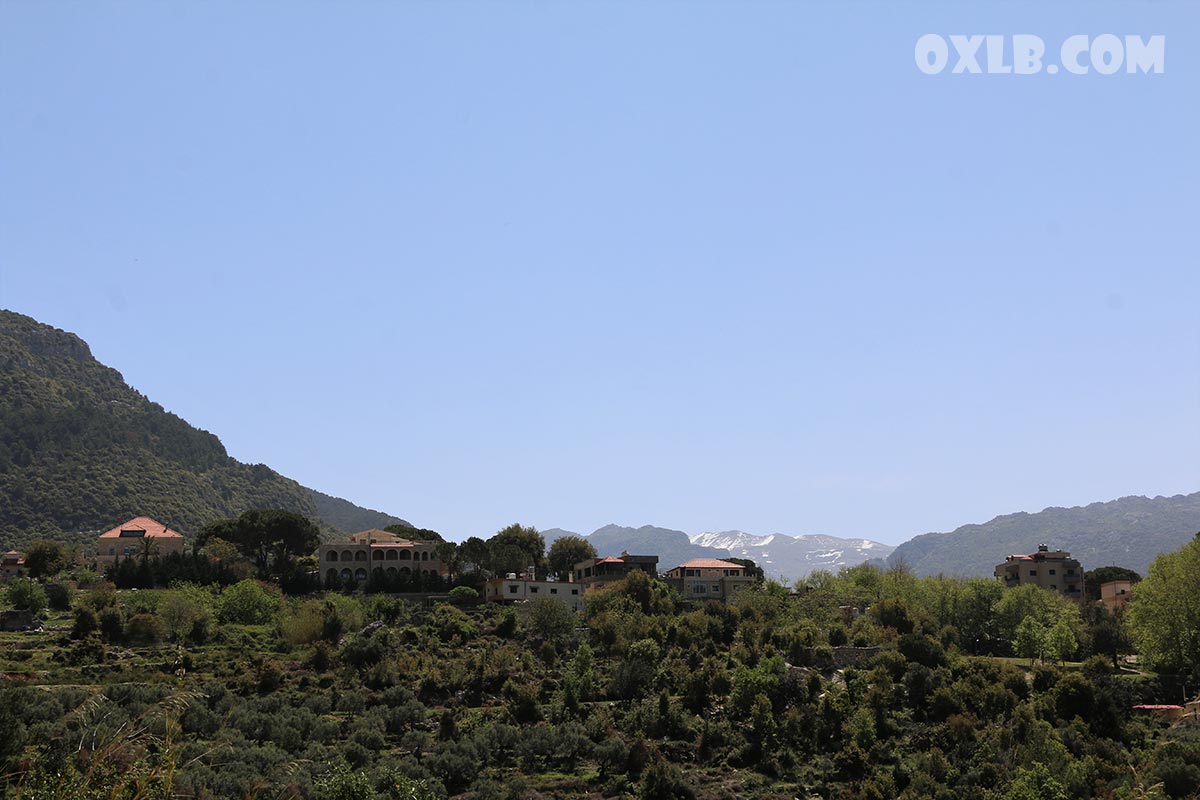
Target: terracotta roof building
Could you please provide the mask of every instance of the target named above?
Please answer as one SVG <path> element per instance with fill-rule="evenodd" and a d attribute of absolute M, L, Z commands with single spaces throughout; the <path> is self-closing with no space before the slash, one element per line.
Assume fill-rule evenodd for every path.
<path fill-rule="evenodd" d="M 25 562 L 22 553 L 11 549 L 0 558 L 0 580 L 8 580 L 17 577 L 23 577 L 25 574 Z"/>
<path fill-rule="evenodd" d="M 433 576 L 445 577 L 446 571 L 437 554 L 437 542 L 409 540 L 398 534 L 378 529 L 372 529 L 349 535 L 346 539 L 326 542 L 318 547 L 322 578 L 328 583 L 335 581 L 362 583 L 373 577 L 377 580 L 401 581 Z"/>
<path fill-rule="evenodd" d="M 184 536 L 153 519 L 145 516 L 140 516 L 99 535 L 98 540 L 96 561 L 103 566 L 125 558 L 139 557 L 148 552 L 150 556 L 155 558 L 183 552 Z"/>

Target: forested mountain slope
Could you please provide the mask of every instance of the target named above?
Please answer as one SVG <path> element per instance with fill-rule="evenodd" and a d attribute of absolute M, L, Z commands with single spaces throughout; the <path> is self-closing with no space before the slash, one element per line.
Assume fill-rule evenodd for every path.
<path fill-rule="evenodd" d="M 1178 549 L 1200 530 L 1200 493 L 1150 498 L 1134 496 L 1072 508 L 1051 507 L 1037 513 L 1019 513 L 1000 516 L 984 524 L 964 525 L 949 533 L 931 533 L 918 536 L 900 545 L 889 558 L 891 564 L 904 563 L 920 575 L 987 576 L 1008 554 L 1032 552 L 1041 543 L 1068 550 L 1088 569 L 1112 565 L 1130 568 L 1144 574 L 1151 561 L 1160 553 Z"/>
<path fill-rule="evenodd" d="M 281 508 L 301 513 L 332 528 L 367 517 L 394 522 L 398 519 L 314 492 L 264 465 L 248 465 L 231 458 L 216 435 L 195 428 L 127 385 L 119 372 L 95 360 L 87 344 L 77 336 L 10 311 L 0 310 L 0 548 L 18 547 L 39 536 L 51 535 L 66 540 L 91 540 L 86 532 L 107 528 L 124 519 L 143 513 L 186 533 L 194 532 L 211 519 L 234 516 L 250 508 Z"/>

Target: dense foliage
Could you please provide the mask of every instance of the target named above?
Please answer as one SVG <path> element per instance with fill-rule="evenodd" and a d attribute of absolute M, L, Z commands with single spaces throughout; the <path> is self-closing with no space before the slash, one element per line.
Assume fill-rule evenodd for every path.
<path fill-rule="evenodd" d="M 1132 798 L 1195 798 L 1200 774 L 1200 728 L 1131 715 L 1133 704 L 1178 699 L 1181 684 L 1167 676 L 1111 668 L 1107 658 L 1092 658 L 1103 616 L 1033 587 L 1005 592 L 995 581 L 927 578 L 862 566 L 834 575 L 819 572 L 791 591 L 771 582 L 730 602 L 692 605 L 642 572 L 591 595 L 582 617 L 550 598 L 514 607 L 410 604 L 385 594 L 322 593 L 289 598 L 274 584 L 245 579 L 222 588 L 176 579 L 169 589 L 118 590 L 92 576 L 74 575 L 80 588 L 41 634 L 5 634 L 0 669 L 16 679 L 0 699 L 1 752 L 9 797 L 196 797 L 367 798 L 632 796 L 647 798 Z M 1040 653 L 1016 655 L 1032 627 L 1054 641 Z M 474 593 L 455 590 L 454 598 L 471 603 Z"/>

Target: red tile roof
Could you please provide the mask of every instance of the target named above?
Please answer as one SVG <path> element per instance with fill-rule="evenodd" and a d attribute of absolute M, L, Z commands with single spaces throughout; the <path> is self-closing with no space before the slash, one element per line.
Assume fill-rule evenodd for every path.
<path fill-rule="evenodd" d="M 1139 710 L 1182 710 L 1183 707 L 1179 705 L 1163 704 L 1140 704 L 1138 705 L 1134 705 L 1133 708 Z"/>
<path fill-rule="evenodd" d="M 139 516 L 100 535 L 100 538 L 121 538 L 121 531 L 144 531 L 144 536 L 152 538 L 183 538 L 183 535 L 148 517 Z"/>
<path fill-rule="evenodd" d="M 623 559 L 618 557 L 605 557 L 599 559 L 595 562 L 596 564 L 611 563 L 625 563 Z"/>
<path fill-rule="evenodd" d="M 693 559 L 675 568 L 706 569 L 743 569 L 742 565 L 718 559 Z"/>

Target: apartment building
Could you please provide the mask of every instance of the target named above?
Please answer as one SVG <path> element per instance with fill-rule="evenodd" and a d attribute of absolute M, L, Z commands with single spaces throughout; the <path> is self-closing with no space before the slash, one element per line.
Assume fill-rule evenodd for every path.
<path fill-rule="evenodd" d="M 994 573 L 1004 584 L 1006 588 L 1024 585 L 1035 585 L 1047 590 L 1054 591 L 1077 601 L 1083 601 L 1083 570 L 1079 561 L 1071 557 L 1069 552 L 1061 550 L 1050 550 L 1048 545 L 1042 543 L 1034 553 L 1007 556 L 1005 561 L 995 567 Z"/>
<path fill-rule="evenodd" d="M 724 600 L 736 595 L 755 583 L 756 578 L 742 565 L 718 559 L 693 559 L 666 572 L 665 579 L 667 583 L 678 591 L 683 598 L 693 600 Z"/>

